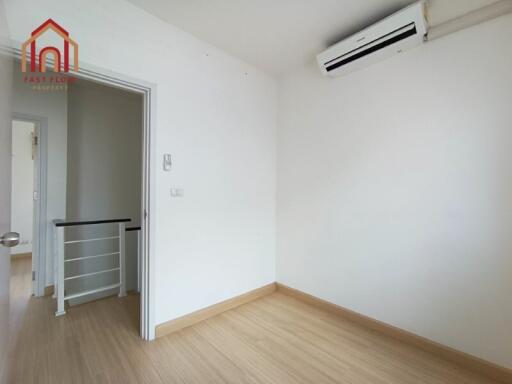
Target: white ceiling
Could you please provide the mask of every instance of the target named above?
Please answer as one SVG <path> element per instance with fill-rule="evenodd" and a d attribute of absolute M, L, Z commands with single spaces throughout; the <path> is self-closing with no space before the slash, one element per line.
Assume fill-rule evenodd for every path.
<path fill-rule="evenodd" d="M 137 6 L 202 40 L 206 41 L 273 75 L 278 75 L 314 60 L 316 55 L 328 46 L 413 2 L 415 0 L 127 0 Z M 433 26 L 483 6 L 490 4 L 498 0 L 431 0 L 431 19 Z"/>

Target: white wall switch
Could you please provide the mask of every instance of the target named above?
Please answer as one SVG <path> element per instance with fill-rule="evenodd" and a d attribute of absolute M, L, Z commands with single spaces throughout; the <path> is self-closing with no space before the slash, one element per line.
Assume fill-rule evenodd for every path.
<path fill-rule="evenodd" d="M 172 159 L 171 154 L 164 154 L 163 157 L 163 167 L 164 171 L 170 171 L 172 166 Z"/>
<path fill-rule="evenodd" d="M 181 188 L 171 188 L 171 196 L 174 197 L 183 197 L 184 195 L 184 190 Z"/>

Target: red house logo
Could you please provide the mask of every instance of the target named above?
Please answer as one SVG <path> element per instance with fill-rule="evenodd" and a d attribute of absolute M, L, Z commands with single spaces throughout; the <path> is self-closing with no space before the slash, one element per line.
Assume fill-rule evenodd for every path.
<path fill-rule="evenodd" d="M 48 56 L 52 55 L 54 63 L 54 72 L 68 72 L 70 68 L 70 45 L 73 50 L 73 69 L 76 73 L 79 69 L 78 62 L 78 44 L 69 37 L 69 33 L 52 19 L 49 19 L 32 32 L 30 38 L 22 44 L 21 51 L 22 51 L 21 64 L 21 68 L 22 72 L 27 72 L 27 50 L 30 45 L 30 72 L 46 72 L 46 64 Z M 54 46 L 47 46 L 41 49 L 38 58 L 36 44 L 38 39 L 50 29 L 62 37 L 64 44 L 64 50 L 63 54 L 59 49 Z"/>

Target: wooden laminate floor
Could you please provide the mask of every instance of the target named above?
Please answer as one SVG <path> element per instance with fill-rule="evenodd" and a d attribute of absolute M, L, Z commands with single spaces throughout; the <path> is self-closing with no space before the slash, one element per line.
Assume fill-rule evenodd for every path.
<path fill-rule="evenodd" d="M 495 382 L 467 371 L 427 353 L 362 328 L 340 318 L 278 293 L 273 294 L 153 342 L 143 342 L 138 335 L 138 296 L 132 295 L 122 299 L 114 297 L 74 307 L 64 317 L 54 317 L 55 303 L 50 297 L 30 298 L 30 260 L 13 261 L 11 317 L 13 323 L 10 383 L 71 384 L 74 383 L 288 383 L 413 384 L 417 383 L 488 384 Z"/>

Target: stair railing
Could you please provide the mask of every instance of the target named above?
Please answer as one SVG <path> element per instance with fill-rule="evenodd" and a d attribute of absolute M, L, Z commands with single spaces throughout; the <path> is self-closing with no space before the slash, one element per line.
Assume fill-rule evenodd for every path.
<path fill-rule="evenodd" d="M 132 220 L 128 218 L 118 218 L 118 219 L 75 221 L 54 220 L 54 240 L 55 244 L 54 275 L 54 290 L 57 301 L 57 307 L 56 316 L 64 315 L 66 313 L 65 308 L 65 301 L 114 289 L 119 288 L 119 297 L 126 296 L 126 258 L 125 241 L 126 223 Z M 118 224 L 118 231 L 117 236 L 111 236 L 80 239 L 66 240 L 65 233 L 66 228 L 84 226 L 89 226 L 109 223 Z M 73 244 L 78 244 L 107 241 L 108 240 L 117 240 L 119 244 L 118 251 L 78 257 L 65 257 L 70 253 L 66 251 L 67 247 Z M 66 293 L 66 282 L 78 279 L 85 279 L 94 276 L 114 272 L 119 272 L 119 278 L 118 282 L 77 292 L 70 293 Z M 118 266 L 114 268 L 110 268 L 92 272 L 69 276 L 66 272 L 66 267 L 71 263 L 87 263 L 89 260 L 118 255 Z"/>

